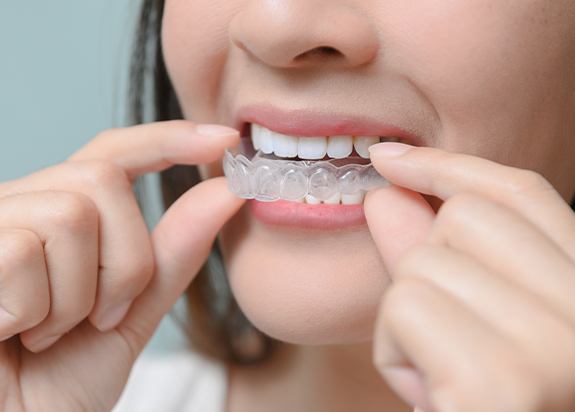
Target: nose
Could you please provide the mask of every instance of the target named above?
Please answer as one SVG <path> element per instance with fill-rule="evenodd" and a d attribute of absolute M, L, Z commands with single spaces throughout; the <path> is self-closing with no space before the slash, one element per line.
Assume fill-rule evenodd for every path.
<path fill-rule="evenodd" d="M 357 1 L 352 2 L 328 0 L 247 0 L 245 8 L 236 14 L 230 23 L 230 36 L 232 43 L 252 57 L 270 66 L 279 68 L 310 67 L 318 65 L 327 65 L 344 68 L 357 67 L 368 63 L 374 59 L 379 49 L 379 43 L 376 29 L 366 13 L 357 7 Z"/>

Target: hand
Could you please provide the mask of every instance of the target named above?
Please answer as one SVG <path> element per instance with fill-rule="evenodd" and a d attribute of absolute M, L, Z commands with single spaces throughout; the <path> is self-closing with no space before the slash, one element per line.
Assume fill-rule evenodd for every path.
<path fill-rule="evenodd" d="M 396 143 L 382 143 L 371 147 L 371 158 L 376 169 L 393 185 L 367 194 L 364 205 L 369 227 L 393 280 L 383 299 L 376 327 L 374 346 L 375 363 L 385 379 L 406 401 L 427 411 L 444 412 L 558 412 L 575 411 L 575 214 L 559 194 L 540 174 L 503 165 L 481 158 L 424 147 L 414 147 L 398 157 L 385 157 L 384 150 L 407 146 Z M 437 215 L 419 193 L 434 196 L 444 201 Z"/>
<path fill-rule="evenodd" d="M 206 129 L 186 121 L 173 121 L 105 131 L 65 162 L 0 186 L 0 382 L 0 409 L 34 411 L 109 411 L 120 395 L 136 357 L 152 335 L 158 324 L 200 269 L 220 228 L 244 203 L 228 191 L 224 178 L 210 179 L 192 188 L 170 207 L 150 236 L 132 191 L 132 182 L 141 174 L 166 168 L 174 164 L 191 164 L 214 161 L 223 154 L 224 148 L 237 143 L 240 134 L 232 129 L 218 135 L 200 135 Z"/>

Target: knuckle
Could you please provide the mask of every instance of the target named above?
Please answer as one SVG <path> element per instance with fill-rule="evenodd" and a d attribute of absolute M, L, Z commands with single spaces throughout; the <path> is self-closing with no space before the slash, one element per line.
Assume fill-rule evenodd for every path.
<path fill-rule="evenodd" d="M 80 322 L 88 317 L 94 306 L 96 297 L 92 296 L 77 295 L 69 298 L 65 301 L 61 302 L 57 305 L 52 306 L 46 318 L 46 325 L 44 325 L 47 329 L 58 330 L 52 333 L 66 333 L 74 327 Z"/>
<path fill-rule="evenodd" d="M 0 274 L 8 274 L 13 273 L 22 265 L 43 255 L 43 247 L 41 239 L 34 232 L 26 230 L 4 230 L 0 236 Z"/>
<path fill-rule="evenodd" d="M 117 282 L 130 289 L 135 288 L 140 291 L 142 286 L 146 284 L 152 278 L 154 271 L 154 261 L 150 254 L 146 254 L 146 256 L 139 256 L 136 258 L 123 262 L 118 269 L 118 280 Z"/>
<path fill-rule="evenodd" d="M 485 200 L 475 194 L 465 193 L 454 195 L 442 204 L 432 225 L 431 236 L 434 237 L 445 235 L 451 232 L 457 232 L 459 228 L 469 226 L 470 219 L 474 220 L 481 211 L 478 205 Z"/>
<path fill-rule="evenodd" d="M 76 164 L 76 170 L 82 180 L 87 184 L 98 189 L 105 187 L 130 187 L 127 175 L 121 167 L 111 162 L 98 159 L 96 160 L 89 160 L 78 162 Z"/>
<path fill-rule="evenodd" d="M 553 190 L 553 187 L 547 179 L 540 174 L 532 170 L 524 169 L 517 169 L 506 179 L 509 190 L 513 193 L 531 193 L 535 192 Z"/>
<path fill-rule="evenodd" d="M 44 299 L 39 299 L 35 305 L 30 309 L 30 323 L 31 323 L 30 327 L 37 325 L 49 316 L 50 309 L 50 305 L 49 298 Z"/>
<path fill-rule="evenodd" d="M 445 201 L 440 208 L 437 215 L 437 220 L 441 220 L 442 222 L 453 223 L 458 223 L 467 216 L 472 207 L 478 202 L 478 196 L 468 193 L 462 193 L 454 196 Z"/>
<path fill-rule="evenodd" d="M 75 232 L 88 232 L 94 230 L 94 227 L 97 222 L 99 214 L 96 206 L 92 200 L 86 195 L 74 192 L 58 192 L 54 197 L 52 201 L 52 207 L 46 209 L 47 219 L 53 224 L 61 228 L 66 228 Z"/>
<path fill-rule="evenodd" d="M 50 312 L 50 301 L 48 296 L 43 297 L 37 297 L 34 301 L 34 305 L 27 305 L 27 307 L 23 308 L 22 312 L 19 316 L 21 320 L 22 326 L 24 329 L 28 329 L 38 325 L 45 319 L 49 316 Z"/>

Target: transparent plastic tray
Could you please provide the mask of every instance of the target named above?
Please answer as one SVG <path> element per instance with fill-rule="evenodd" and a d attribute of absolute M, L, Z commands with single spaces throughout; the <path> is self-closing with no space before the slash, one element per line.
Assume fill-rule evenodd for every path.
<path fill-rule="evenodd" d="M 228 181 L 229 189 L 238 197 L 263 201 L 289 200 L 294 201 L 301 199 L 307 195 L 311 195 L 320 200 L 327 200 L 338 192 L 350 195 L 390 184 L 374 169 L 369 160 L 358 156 L 341 159 L 317 160 L 305 160 L 279 159 L 272 154 L 265 154 L 260 151 L 255 151 L 249 138 L 242 138 L 240 145 L 230 150 L 226 150 L 223 161 L 223 168 Z"/>

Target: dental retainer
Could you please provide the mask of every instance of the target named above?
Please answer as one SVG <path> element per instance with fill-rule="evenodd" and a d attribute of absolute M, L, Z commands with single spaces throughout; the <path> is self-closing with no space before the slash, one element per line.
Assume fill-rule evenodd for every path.
<path fill-rule="evenodd" d="M 358 156 L 347 157 L 342 159 L 312 160 L 298 160 L 281 158 L 255 150 L 249 138 L 242 138 L 240 144 L 236 147 L 225 151 L 223 162 L 224 173 L 227 178 L 230 191 L 240 198 L 271 202 L 279 200 L 297 201 L 309 195 L 324 201 L 338 193 L 351 195 L 389 185 L 389 182 L 376 171 L 369 160 Z"/>

